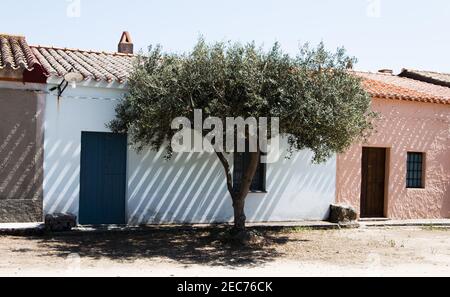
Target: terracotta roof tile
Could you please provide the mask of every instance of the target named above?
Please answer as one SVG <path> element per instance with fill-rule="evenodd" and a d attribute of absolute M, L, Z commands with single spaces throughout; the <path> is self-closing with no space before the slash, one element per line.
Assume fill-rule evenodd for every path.
<path fill-rule="evenodd" d="M 0 69 L 7 69 L 16 70 L 18 69 L 32 71 L 36 65 L 39 65 L 39 63 L 25 39 L 25 37 L 19 36 L 4 35 L 0 35 Z"/>
<path fill-rule="evenodd" d="M 131 73 L 135 56 L 126 54 L 87 51 L 75 49 L 35 46 L 30 47 L 44 69 L 53 77 L 60 78 L 72 70 L 81 73 L 85 80 L 89 80 L 124 83 L 127 79 L 130 72 Z"/>
<path fill-rule="evenodd" d="M 363 79 L 363 84 L 369 94 L 374 97 L 380 98 L 401 100 L 445 104 L 450 104 L 450 88 L 435 85 L 428 83 L 389 74 L 362 72 L 353 72 Z"/>

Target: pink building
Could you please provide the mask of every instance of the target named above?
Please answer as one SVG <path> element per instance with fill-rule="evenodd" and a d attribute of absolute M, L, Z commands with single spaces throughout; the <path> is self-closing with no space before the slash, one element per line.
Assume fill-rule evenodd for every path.
<path fill-rule="evenodd" d="M 365 143 L 356 144 L 338 157 L 337 172 L 337 202 L 354 206 L 360 211 L 362 218 L 419 219 L 450 218 L 450 88 L 407 78 L 395 76 L 389 73 L 356 73 L 364 78 L 364 84 L 373 98 L 372 109 L 380 114 L 374 133 Z"/>

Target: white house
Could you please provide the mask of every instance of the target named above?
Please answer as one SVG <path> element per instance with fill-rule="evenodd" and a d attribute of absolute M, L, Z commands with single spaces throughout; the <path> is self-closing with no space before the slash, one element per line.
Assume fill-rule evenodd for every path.
<path fill-rule="evenodd" d="M 139 153 L 127 144 L 126 136 L 111 134 L 106 125 L 115 117 L 115 107 L 127 91 L 126 78 L 132 69 L 132 44 L 128 34 L 123 34 L 118 53 L 103 53 L 88 51 L 42 47 L 32 47 L 34 53 L 49 75 L 45 111 L 44 172 L 44 214 L 64 212 L 76 214 L 82 224 L 123 224 L 200 223 L 227 222 L 232 220 L 233 211 L 227 190 L 224 170 L 215 155 L 192 153 L 179 154 L 169 161 L 164 160 L 163 153 L 149 150 Z M 324 165 L 311 164 L 312 153 L 305 151 L 295 155 L 290 161 L 282 157 L 276 164 L 268 164 L 265 176 L 265 191 L 251 194 L 247 201 L 246 212 L 249 221 L 274 221 L 319 220 L 327 219 L 330 205 L 335 202 L 336 176 L 336 162 L 334 158 Z M 80 73 L 85 79 L 74 88 L 64 82 L 64 77 L 69 71 Z"/>

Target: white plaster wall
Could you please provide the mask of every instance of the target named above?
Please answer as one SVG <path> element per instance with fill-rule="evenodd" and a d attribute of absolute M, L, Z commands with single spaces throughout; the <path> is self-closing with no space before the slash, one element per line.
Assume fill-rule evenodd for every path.
<path fill-rule="evenodd" d="M 47 95 L 45 114 L 44 169 L 44 213 L 70 212 L 78 215 L 79 201 L 80 161 L 81 143 L 81 131 L 102 132 L 108 132 L 105 124 L 114 118 L 117 100 L 122 98 L 123 90 L 100 88 L 94 88 L 87 86 L 80 86 L 75 89 L 67 88 L 59 102 L 55 95 Z M 98 99 L 76 98 L 81 97 L 94 97 Z"/>
<path fill-rule="evenodd" d="M 163 159 L 163 152 L 145 151 L 139 153 L 129 147 L 128 154 L 128 182 L 126 211 L 129 224 L 186 223 L 199 223 L 226 222 L 232 220 L 232 213 L 231 201 L 226 189 L 224 172 L 215 155 L 201 154 L 179 154 L 169 161 Z M 118 101 L 105 99 L 120 99 L 125 91 L 118 89 L 79 87 L 75 89 L 67 89 L 59 103 L 54 95 L 47 95 L 45 122 L 44 191 L 44 213 L 69 212 L 78 215 L 79 203 L 81 131 L 108 132 L 105 124 L 115 117 L 114 109 Z M 251 194 L 247 200 L 246 213 L 249 221 L 275 221 L 320 220 L 327 218 L 330 204 L 335 203 L 336 173 L 336 160 L 332 159 L 328 163 L 320 165 L 312 165 L 310 152 L 306 151 L 295 155 L 289 161 L 282 157 L 278 163 L 268 165 L 267 182 L 268 194 Z M 80 99 L 75 96 L 96 97 L 99 99 Z"/>
<path fill-rule="evenodd" d="M 187 223 L 199 223 L 230 222 L 233 217 L 232 205 L 226 187 L 224 171 L 222 166 L 215 155 L 194 153 L 188 154 L 177 154 L 170 162 L 163 159 L 163 151 L 158 152 L 148 151 L 140 153 L 130 150 L 128 158 L 128 216 L 130 224 Z M 312 153 L 305 151 L 296 154 L 289 160 L 283 156 L 276 164 L 268 164 L 267 181 L 268 194 L 250 194 L 247 200 L 246 211 L 248 220 L 252 222 L 312 220 L 323 220 L 328 218 L 330 205 L 335 202 L 336 159 L 334 158 L 325 164 L 315 165 L 311 164 Z"/>

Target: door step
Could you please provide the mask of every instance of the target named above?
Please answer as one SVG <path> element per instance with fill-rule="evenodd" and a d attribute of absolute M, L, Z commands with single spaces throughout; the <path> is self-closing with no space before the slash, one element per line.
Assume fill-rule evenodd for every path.
<path fill-rule="evenodd" d="M 363 222 L 386 222 L 391 220 L 388 218 L 362 218 L 358 221 Z"/>

